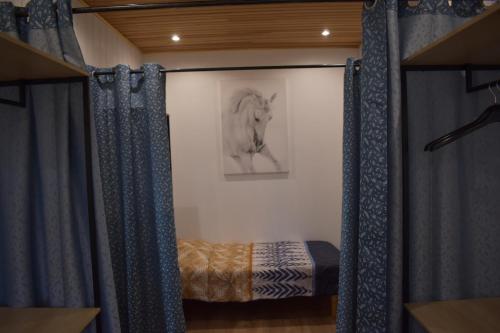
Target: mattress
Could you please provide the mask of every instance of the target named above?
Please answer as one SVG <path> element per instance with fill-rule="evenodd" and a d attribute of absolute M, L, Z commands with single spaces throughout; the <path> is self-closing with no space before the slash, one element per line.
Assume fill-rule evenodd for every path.
<path fill-rule="evenodd" d="M 312 241 L 300 242 L 290 241 L 259 243 L 242 243 L 219 244 L 202 241 L 196 241 L 178 240 L 179 265 L 181 274 L 183 298 L 214 302 L 243 302 L 261 299 L 277 299 L 301 296 L 317 296 L 336 295 L 338 290 L 339 252 L 332 244 L 322 241 Z"/>

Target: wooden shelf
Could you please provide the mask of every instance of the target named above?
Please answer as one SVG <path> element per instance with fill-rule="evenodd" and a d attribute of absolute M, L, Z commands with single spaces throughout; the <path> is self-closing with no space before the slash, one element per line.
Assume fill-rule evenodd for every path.
<path fill-rule="evenodd" d="M 500 298 L 485 298 L 481 299 L 475 299 L 444 301 L 425 303 L 417 303 L 405 304 L 405 306 L 414 318 L 430 333 L 463 333 L 476 332 L 489 333 L 500 332 Z"/>
<path fill-rule="evenodd" d="M 410 56 L 402 61 L 402 65 L 463 65 L 467 64 L 482 65 L 500 65 L 500 2 L 491 6 L 483 13 L 469 20 L 465 24 Z"/>
<path fill-rule="evenodd" d="M 85 77 L 89 74 L 83 69 L 55 57 L 45 52 L 35 48 L 4 33 L 0 33 L 0 46 L 2 63 L 0 67 L 0 81 L 32 80 L 39 79 L 58 79 L 74 77 Z"/>
<path fill-rule="evenodd" d="M 100 308 L 0 308 L 0 332 L 19 333 L 77 333 L 82 332 L 95 317 L 100 312 Z"/>

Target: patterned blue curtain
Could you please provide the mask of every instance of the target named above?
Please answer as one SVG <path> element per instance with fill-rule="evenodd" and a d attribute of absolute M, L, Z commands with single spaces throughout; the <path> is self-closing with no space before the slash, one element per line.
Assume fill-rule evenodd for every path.
<path fill-rule="evenodd" d="M 384 1 L 365 4 L 363 15 L 363 36 L 362 63 L 358 74 L 351 59 L 347 63 L 345 83 L 344 146 L 344 184 L 339 296 L 337 332 L 400 332 L 401 298 L 401 224 L 402 212 L 400 115 L 399 92 L 399 51 L 395 33 L 387 30 L 397 18 L 396 6 Z"/>
<path fill-rule="evenodd" d="M 339 289 L 338 319 L 336 330 L 342 332 L 351 332 L 356 325 L 355 318 L 357 296 L 356 298 L 358 261 L 358 245 L 359 229 L 358 225 L 359 211 L 359 172 L 360 150 L 360 97 L 359 74 L 353 59 L 348 59 L 346 66 L 344 78 L 344 110 L 343 153 L 343 216 L 341 240 L 341 251 L 339 279 L 340 284 Z"/>
<path fill-rule="evenodd" d="M 387 0 L 365 1 L 363 13 L 363 30 L 362 63 L 359 73 L 355 71 L 352 60 L 348 60 L 345 83 L 344 148 L 344 186 L 338 317 L 337 322 L 337 332 L 402 332 L 402 300 L 403 266 L 402 255 L 403 244 L 402 229 L 402 161 L 400 60 L 461 24 L 469 17 L 482 11 L 481 1 L 455 1 L 450 5 L 447 0 L 422 0 L 415 6 L 410 6 L 407 1 Z M 422 232 L 414 229 L 414 233 Z"/>
<path fill-rule="evenodd" d="M 165 108 L 165 78 L 158 65 L 143 65 L 144 74 L 131 74 L 129 67 L 120 65 L 113 69 L 115 75 L 99 75 L 91 80 L 91 89 L 96 126 L 106 219 L 109 232 L 112 260 L 122 332 L 184 332 L 184 322 L 173 213 L 172 183 L 167 116 Z"/>
<path fill-rule="evenodd" d="M 0 104 L 0 306 L 21 307 L 91 307 L 95 305 L 92 275 L 89 235 L 89 222 L 86 183 L 83 125 L 83 100 L 81 83 L 62 83 L 56 84 L 33 85 L 26 88 L 27 104 L 25 108 Z M 70 1 L 33 0 L 27 5 L 29 19 L 16 19 L 13 4 L 5 2 L 0 3 L 0 30 L 22 40 L 59 58 L 83 68 L 84 62 L 73 29 Z M 97 229 L 99 236 L 97 240 L 99 284 L 110 288 L 102 288 L 100 302 L 102 309 L 100 316 L 104 332 L 119 332 L 119 327 L 106 228 L 100 203 L 95 201 Z M 4 98 L 17 99 L 17 89 L 1 88 L 0 93 Z M 94 174 L 95 197 L 99 199 L 99 174 Z"/>

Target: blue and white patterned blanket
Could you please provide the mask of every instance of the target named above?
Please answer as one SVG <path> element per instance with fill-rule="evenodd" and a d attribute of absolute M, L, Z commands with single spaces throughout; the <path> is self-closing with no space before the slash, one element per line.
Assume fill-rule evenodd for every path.
<path fill-rule="evenodd" d="M 273 299 L 297 296 L 313 296 L 313 262 L 304 242 L 276 242 L 274 243 L 254 243 L 252 254 L 252 289 L 253 295 L 252 299 Z"/>
<path fill-rule="evenodd" d="M 328 242 L 303 242 L 283 241 L 285 242 L 261 243 L 254 243 L 252 251 L 252 299 L 276 299 L 300 296 L 333 295 L 337 293 L 338 273 L 338 250 Z"/>

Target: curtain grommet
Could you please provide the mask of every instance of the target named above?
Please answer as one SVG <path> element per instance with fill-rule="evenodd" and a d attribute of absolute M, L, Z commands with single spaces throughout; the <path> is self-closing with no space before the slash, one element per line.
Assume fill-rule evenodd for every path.
<path fill-rule="evenodd" d="M 363 4 L 365 9 L 368 10 L 370 10 L 374 8 L 377 4 L 378 0 L 372 0 L 372 4 L 371 5 L 369 4 L 370 0 L 365 0 Z"/>

